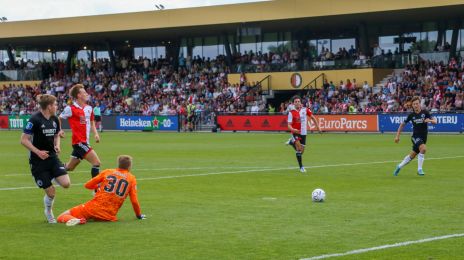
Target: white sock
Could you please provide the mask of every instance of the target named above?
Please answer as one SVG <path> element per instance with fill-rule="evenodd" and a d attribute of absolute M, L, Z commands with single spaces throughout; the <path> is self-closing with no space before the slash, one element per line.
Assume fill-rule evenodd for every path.
<path fill-rule="evenodd" d="M 54 201 L 54 198 L 51 198 L 47 195 L 45 195 L 44 198 L 44 205 L 46 210 L 50 212 L 52 209 Z"/>
<path fill-rule="evenodd" d="M 408 154 L 398 166 L 401 168 L 408 164 L 411 160 L 410 156 Z"/>
<path fill-rule="evenodd" d="M 423 163 L 425 159 L 425 155 L 421 153 L 419 153 L 418 156 L 418 170 L 422 170 Z"/>

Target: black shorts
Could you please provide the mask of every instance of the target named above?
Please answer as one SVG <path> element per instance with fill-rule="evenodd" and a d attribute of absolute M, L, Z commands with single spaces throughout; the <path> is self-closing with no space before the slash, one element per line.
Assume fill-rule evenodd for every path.
<path fill-rule="evenodd" d="M 426 144 L 427 140 L 427 137 L 418 137 L 412 136 L 411 138 L 412 146 L 412 150 L 416 153 L 418 154 L 420 151 L 419 149 L 420 145 L 425 144 Z"/>
<path fill-rule="evenodd" d="M 95 121 L 97 122 L 101 122 L 101 116 L 95 116 Z"/>
<path fill-rule="evenodd" d="M 30 159 L 30 164 L 31 172 L 34 178 L 36 183 L 39 188 L 46 189 L 52 185 L 51 179 L 67 174 L 64 166 L 57 156 L 52 156 L 45 160 L 37 159 Z"/>
<path fill-rule="evenodd" d="M 193 123 L 195 118 L 195 116 L 193 115 L 191 115 L 187 117 L 187 122 L 189 123 Z"/>
<path fill-rule="evenodd" d="M 292 138 L 294 142 L 297 141 L 299 141 L 304 147 L 306 144 L 306 135 L 294 134 L 292 134 Z"/>
<path fill-rule="evenodd" d="M 92 151 L 92 147 L 91 147 L 86 143 L 80 143 L 72 145 L 73 146 L 73 150 L 71 156 L 78 159 L 82 160 L 88 153 Z"/>

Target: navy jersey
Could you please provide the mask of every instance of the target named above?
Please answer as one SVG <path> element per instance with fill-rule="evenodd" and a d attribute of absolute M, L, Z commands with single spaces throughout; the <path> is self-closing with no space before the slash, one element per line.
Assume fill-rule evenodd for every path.
<path fill-rule="evenodd" d="M 426 110 L 422 110 L 418 113 L 412 112 L 412 113 L 408 115 L 408 116 L 404 122 L 406 124 L 410 122 L 413 124 L 413 137 L 419 137 L 425 139 L 427 138 L 428 131 L 428 127 L 426 122 L 424 122 L 426 118 L 427 119 L 431 119 L 431 117 L 430 113 Z"/>
<path fill-rule="evenodd" d="M 56 152 L 54 148 L 54 139 L 60 130 L 59 122 L 57 117 L 53 116 L 48 119 L 45 118 L 41 112 L 35 112 L 30 118 L 23 131 L 25 134 L 32 135 L 32 143 L 36 148 L 40 150 L 44 150 L 49 152 L 49 156 L 56 156 Z M 31 159 L 40 159 L 35 153 L 31 152 Z"/>

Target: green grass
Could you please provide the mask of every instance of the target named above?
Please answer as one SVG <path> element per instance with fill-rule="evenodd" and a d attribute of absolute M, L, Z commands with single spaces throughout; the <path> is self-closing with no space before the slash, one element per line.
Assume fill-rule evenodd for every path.
<path fill-rule="evenodd" d="M 308 149 L 303 158 L 306 166 L 325 166 L 310 169 L 307 175 L 300 174 L 295 167 L 297 163 L 291 148 L 283 144 L 289 134 L 235 133 L 210 134 L 206 133 L 144 133 L 106 132 L 102 134 L 102 143 L 94 145 L 105 168 L 115 167 L 115 157 L 120 154 L 131 154 L 134 158 L 134 173 L 138 179 L 139 201 L 148 219 L 143 221 L 136 220 L 129 201 L 121 208 L 119 215 L 120 221 L 115 223 L 101 223 L 91 222 L 85 225 L 69 228 L 62 224 L 50 225 L 45 223 L 42 201 L 43 191 L 34 187 L 27 163 L 27 152 L 19 143 L 20 132 L 1 131 L 0 135 L 0 202 L 0 224 L 1 230 L 0 259 L 48 258 L 59 259 L 71 258 L 196 259 L 296 259 L 315 256 L 464 232 L 464 180 L 464 157 L 432 160 L 426 159 L 459 156 L 464 156 L 464 137 L 460 135 L 430 135 L 424 168 L 426 177 L 416 176 L 417 161 L 414 161 L 403 169 L 398 177 L 391 176 L 397 162 L 412 148 L 408 136 L 404 135 L 400 144 L 394 144 L 392 135 L 360 134 L 338 134 L 310 135 Z M 457 259 L 464 255 L 464 238 L 460 237 L 340 257 L 340 259 Z M 90 199 L 92 194 L 81 185 L 90 178 L 90 166 L 84 161 L 70 176 L 74 184 L 69 190 L 58 188 L 54 211 L 56 215 L 65 210 Z M 311 203 L 310 192 L 319 187 L 326 191 L 327 201 L 323 203 Z M 62 161 L 67 160 L 70 153 L 70 132 L 62 144 Z M 1 190 L 9 187 L 27 187 L 19 190 Z M 183 176 L 181 175 L 212 174 L 201 176 Z M 159 179 L 166 176 L 178 176 L 173 178 Z M 356 163 L 368 164 L 336 166 Z"/>

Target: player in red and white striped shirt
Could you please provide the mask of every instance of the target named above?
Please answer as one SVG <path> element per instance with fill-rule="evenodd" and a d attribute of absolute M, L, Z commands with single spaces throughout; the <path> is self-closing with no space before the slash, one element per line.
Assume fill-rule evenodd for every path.
<path fill-rule="evenodd" d="M 318 131 L 321 132 L 319 125 L 317 120 L 310 109 L 302 106 L 301 99 L 299 96 L 294 96 L 292 100 L 295 108 L 288 112 L 288 128 L 292 134 L 292 138 L 289 143 L 293 146 L 295 150 L 298 163 L 300 168 L 300 172 L 304 173 L 306 171 L 302 163 L 302 155 L 304 152 L 306 141 L 307 129 L 310 128 L 310 123 L 309 119 L 311 119 L 315 125 Z"/>
<path fill-rule="evenodd" d="M 72 133 L 72 145 L 73 149 L 70 160 L 66 165 L 66 170 L 71 171 L 79 164 L 82 159 L 86 159 L 92 165 L 91 174 L 93 178 L 99 174 L 100 160 L 97 154 L 89 144 L 90 142 L 89 138 L 91 130 L 93 133 L 97 144 L 100 140 L 95 124 L 93 110 L 91 106 L 87 104 L 89 96 L 82 84 L 75 84 L 70 90 L 70 94 L 73 99 L 73 104 L 66 107 L 60 115 L 60 119 L 68 119 Z"/>

